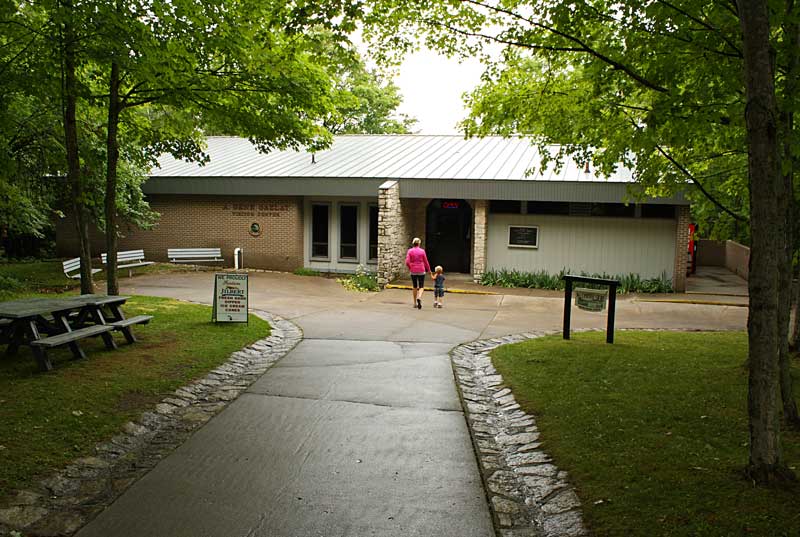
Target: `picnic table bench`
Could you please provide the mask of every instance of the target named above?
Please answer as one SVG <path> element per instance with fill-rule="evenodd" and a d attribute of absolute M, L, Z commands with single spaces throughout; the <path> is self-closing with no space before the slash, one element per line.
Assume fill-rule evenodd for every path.
<path fill-rule="evenodd" d="M 117 269 L 128 269 L 128 273 L 129 277 L 132 277 L 132 269 L 138 267 L 147 266 L 155 263 L 152 261 L 146 261 L 144 252 L 141 248 L 140 250 L 118 251 L 117 256 Z M 102 263 L 107 266 L 107 253 L 101 253 L 101 259 Z"/>
<path fill-rule="evenodd" d="M 63 271 L 66 276 L 71 279 L 81 279 L 80 268 L 80 258 L 74 258 L 62 262 Z M 100 268 L 92 268 L 92 274 L 95 274 L 103 270 Z M 76 270 L 78 272 L 73 274 Z"/>
<path fill-rule="evenodd" d="M 221 248 L 170 248 L 168 251 L 168 258 L 170 262 L 177 263 L 217 262 L 224 262 L 221 252 Z"/>
<path fill-rule="evenodd" d="M 110 332 L 121 331 L 129 343 L 137 341 L 131 330 L 133 324 L 147 324 L 153 317 L 148 315 L 141 315 L 126 319 L 120 307 L 128 300 L 127 296 L 83 295 L 66 298 L 38 298 L 4 302 L 0 304 L 0 341 L 7 344 L 7 354 L 15 354 L 20 346 L 25 344 L 30 346 L 41 370 L 48 371 L 53 368 L 47 354 L 47 349 L 67 345 L 73 353 L 74 358 L 85 358 L 85 354 L 78 344 L 79 340 L 91 337 L 102 337 L 108 350 L 117 348 Z"/>

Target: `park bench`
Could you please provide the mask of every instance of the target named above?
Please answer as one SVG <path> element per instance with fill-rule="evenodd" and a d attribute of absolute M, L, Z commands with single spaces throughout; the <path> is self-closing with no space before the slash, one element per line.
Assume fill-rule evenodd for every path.
<path fill-rule="evenodd" d="M 224 262 L 221 252 L 221 248 L 196 248 L 180 249 L 174 248 L 168 250 L 168 257 L 170 262 L 175 263 L 192 263 L 215 262 Z"/>
<path fill-rule="evenodd" d="M 146 261 L 144 251 L 140 249 L 141 250 L 119 251 L 117 255 L 117 269 L 128 269 L 128 273 L 129 277 L 132 277 L 132 269 L 136 267 L 147 266 L 155 263 L 151 261 Z M 102 264 L 107 265 L 107 253 L 101 253 Z"/>
<path fill-rule="evenodd" d="M 81 279 L 80 270 L 80 258 L 74 258 L 63 262 L 62 264 L 64 273 L 68 278 L 73 279 Z M 92 268 L 92 274 L 96 274 L 102 270 L 101 268 Z M 76 271 L 78 273 L 71 274 Z"/>

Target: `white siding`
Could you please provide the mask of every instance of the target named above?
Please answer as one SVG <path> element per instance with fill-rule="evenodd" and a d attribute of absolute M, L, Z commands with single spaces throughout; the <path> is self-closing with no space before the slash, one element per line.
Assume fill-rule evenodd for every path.
<path fill-rule="evenodd" d="M 497 214 L 490 214 L 488 223 L 487 269 L 514 269 L 527 272 L 545 271 L 555 275 L 564 268 L 573 272 L 604 273 L 611 275 L 634 273 L 644 278 L 658 277 L 664 272 L 669 279 L 673 276 L 675 257 L 675 221 L 671 219 L 657 219 Z M 508 225 L 539 226 L 539 245 L 537 249 L 508 247 Z"/>

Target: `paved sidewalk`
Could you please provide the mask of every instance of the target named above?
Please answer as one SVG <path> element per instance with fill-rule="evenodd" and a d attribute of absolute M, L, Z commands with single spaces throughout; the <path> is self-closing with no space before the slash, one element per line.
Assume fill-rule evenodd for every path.
<path fill-rule="evenodd" d="M 491 518 L 453 380 L 448 352 L 455 344 L 507 334 L 560 328 L 563 300 L 555 297 L 447 295 L 444 310 L 432 310 L 429 295 L 422 311 L 412 309 L 410 291 L 393 290 L 375 294 L 349 293 L 333 280 L 272 273 L 252 273 L 250 283 L 251 307 L 267 310 L 291 320 L 303 328 L 305 339 L 240 397 L 131 488 L 95 520 L 79 532 L 78 536 L 194 537 L 429 536 L 494 536 Z M 747 312 L 745 308 L 619 301 L 617 327 L 745 329 Z M 201 272 L 139 277 L 122 281 L 125 294 L 158 295 L 211 303 L 213 274 Z M 605 327 L 605 315 L 573 311 L 573 327 Z"/>

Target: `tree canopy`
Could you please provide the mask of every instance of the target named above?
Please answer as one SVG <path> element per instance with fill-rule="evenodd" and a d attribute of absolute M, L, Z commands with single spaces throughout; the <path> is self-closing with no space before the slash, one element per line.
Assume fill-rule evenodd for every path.
<path fill-rule="evenodd" d="M 776 403 L 779 363 L 785 414 L 797 422 L 785 345 L 789 315 L 788 292 L 778 292 L 791 286 L 791 226 L 795 163 L 800 153 L 794 121 L 800 77 L 798 27 L 800 12 L 793 0 L 776 1 L 704 2 L 697 0 L 654 0 L 646 2 L 507 0 L 377 0 L 370 5 L 370 35 L 387 56 L 410 49 L 420 37 L 430 46 L 451 54 L 483 55 L 488 65 L 481 85 L 469 95 L 470 115 L 462 125 L 467 135 L 525 135 L 559 163 L 567 154 L 607 175 L 621 163 L 635 169 L 638 188 L 632 196 L 684 191 L 701 205 L 710 224 L 740 222 L 753 232 L 750 280 L 750 390 L 748 399 L 751 423 L 749 474 L 759 484 L 790 477 L 781 455 Z"/>

